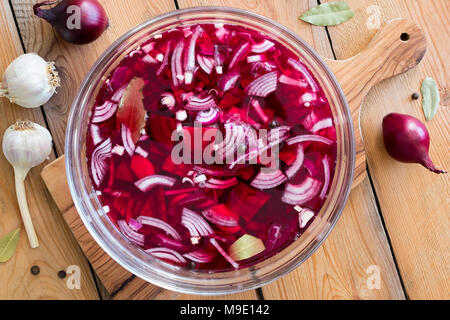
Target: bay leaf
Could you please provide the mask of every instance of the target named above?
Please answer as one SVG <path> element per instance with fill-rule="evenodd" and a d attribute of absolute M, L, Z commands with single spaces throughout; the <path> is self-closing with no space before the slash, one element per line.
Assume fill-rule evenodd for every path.
<path fill-rule="evenodd" d="M 137 143 L 141 135 L 141 131 L 145 124 L 145 117 L 146 111 L 144 108 L 143 97 L 143 88 L 146 82 L 141 78 L 136 77 L 131 80 L 126 89 L 120 101 L 117 113 L 117 120 L 119 124 L 123 124 L 130 130 L 132 139 L 134 143 Z"/>
<path fill-rule="evenodd" d="M 0 238 L 0 263 L 3 263 L 9 260 L 13 255 L 16 249 L 19 239 L 20 232 L 20 228 L 17 229 L 12 231 L 4 236 Z"/>
<path fill-rule="evenodd" d="M 437 112 L 439 107 L 440 99 L 438 87 L 436 81 L 430 77 L 426 77 L 423 81 L 421 86 L 422 102 L 422 106 L 425 117 L 428 121 L 432 120 Z"/>
<path fill-rule="evenodd" d="M 330 26 L 340 24 L 347 21 L 354 16 L 354 13 L 346 2 L 328 2 L 319 5 L 309 10 L 299 17 L 302 20 L 311 24 L 321 26 Z"/>
<path fill-rule="evenodd" d="M 249 234 L 245 234 L 234 242 L 229 248 L 229 253 L 232 258 L 236 261 L 244 260 L 252 257 L 264 251 L 265 247 L 262 240 L 253 236 Z"/>

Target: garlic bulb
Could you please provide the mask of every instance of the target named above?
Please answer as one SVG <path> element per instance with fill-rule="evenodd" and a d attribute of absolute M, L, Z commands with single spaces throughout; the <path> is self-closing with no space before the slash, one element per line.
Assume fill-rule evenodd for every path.
<path fill-rule="evenodd" d="M 10 126 L 4 133 L 2 145 L 4 155 L 14 168 L 15 178 L 16 192 L 22 217 L 31 247 L 35 248 L 39 246 L 38 241 L 30 215 L 26 198 L 24 182 L 27 175 L 30 169 L 40 164 L 48 158 L 52 150 L 52 137 L 47 129 L 37 124 L 30 121 L 17 121 L 14 125 Z"/>
<path fill-rule="evenodd" d="M 15 59 L 7 68 L 4 74 L 2 83 L 0 85 L 0 96 L 8 97 L 10 101 L 26 108 L 36 108 L 46 103 L 53 95 L 56 91 L 56 88 L 60 86 L 60 79 L 56 70 L 53 62 L 47 62 L 38 55 L 34 53 L 24 54 Z"/>

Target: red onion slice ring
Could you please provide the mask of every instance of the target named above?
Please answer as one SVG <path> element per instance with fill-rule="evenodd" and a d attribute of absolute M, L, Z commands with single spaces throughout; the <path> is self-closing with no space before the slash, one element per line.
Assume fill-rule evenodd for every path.
<path fill-rule="evenodd" d="M 141 246 L 143 246 L 145 242 L 145 238 L 144 235 L 134 231 L 126 222 L 125 220 L 118 220 L 117 223 L 121 232 L 132 242 Z"/>
<path fill-rule="evenodd" d="M 157 174 L 149 176 L 148 176 L 141 179 L 136 182 L 135 181 L 135 186 L 140 190 L 143 192 L 147 192 L 157 186 L 162 186 L 171 187 L 175 184 L 176 180 L 175 178 L 170 177 L 162 175 L 158 175 Z"/>
<path fill-rule="evenodd" d="M 160 219 L 158 219 L 153 217 L 143 216 L 139 216 L 136 220 L 143 225 L 145 225 L 160 229 L 162 230 L 175 239 L 180 240 L 182 239 L 180 235 L 172 226 Z"/>
<path fill-rule="evenodd" d="M 176 251 L 175 250 L 163 247 L 159 247 L 157 248 L 153 248 L 145 250 L 148 253 L 157 258 L 171 261 L 175 263 L 183 264 L 187 263 L 187 261 L 181 254 Z"/>

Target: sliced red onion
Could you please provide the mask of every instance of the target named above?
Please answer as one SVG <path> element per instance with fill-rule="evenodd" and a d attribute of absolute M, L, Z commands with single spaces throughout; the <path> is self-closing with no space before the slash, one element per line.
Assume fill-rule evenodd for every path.
<path fill-rule="evenodd" d="M 285 191 L 283 195 L 281 200 L 287 204 L 296 205 L 302 205 L 307 202 L 311 200 L 319 193 L 321 185 L 321 181 L 315 179 L 309 176 L 308 175 L 302 183 L 295 185 L 288 183 L 286 185 Z"/>
<path fill-rule="evenodd" d="M 203 211 L 202 214 L 207 220 L 216 225 L 229 227 L 233 227 L 238 226 L 238 220 L 234 217 L 227 215 L 225 215 L 219 212 L 214 208 L 210 208 Z"/>
<path fill-rule="evenodd" d="M 299 102 L 301 104 L 306 107 L 310 107 L 312 102 L 316 101 L 318 98 L 318 97 L 317 93 L 311 92 L 306 92 L 300 97 Z"/>
<path fill-rule="evenodd" d="M 184 110 L 180 110 L 175 113 L 176 120 L 181 121 L 181 122 L 184 121 L 188 118 L 187 112 Z"/>
<path fill-rule="evenodd" d="M 185 26 L 187 27 L 183 27 L 182 30 L 183 34 L 185 38 L 189 37 L 193 33 L 190 26 Z"/>
<path fill-rule="evenodd" d="M 250 47 L 250 46 L 249 42 L 243 42 L 236 47 L 230 59 L 230 62 L 228 68 L 229 70 L 233 68 L 235 66 L 241 61 L 243 60 L 248 51 Z"/>
<path fill-rule="evenodd" d="M 175 48 L 172 55 L 171 62 L 171 67 L 172 81 L 175 87 L 181 84 L 182 79 L 184 79 L 183 69 L 182 62 L 183 53 L 185 45 L 184 41 L 180 41 Z"/>
<path fill-rule="evenodd" d="M 149 64 L 156 64 L 158 61 L 149 54 L 147 54 L 142 58 L 141 59 L 142 61 Z"/>
<path fill-rule="evenodd" d="M 324 159 L 323 157 L 322 161 L 324 172 L 324 183 L 321 191 L 319 196 L 322 200 L 323 199 L 327 196 L 326 195 L 330 182 L 330 166 L 329 161 L 327 156 L 324 156 Z"/>
<path fill-rule="evenodd" d="M 188 101 L 188 102 L 184 108 L 191 111 L 195 111 L 208 110 L 212 108 L 216 108 L 217 106 L 213 95 L 208 95 L 208 96 L 204 98 L 200 98 L 196 96 L 192 96 Z"/>
<path fill-rule="evenodd" d="M 204 56 L 206 55 L 197 54 L 197 61 L 200 67 L 205 73 L 210 74 L 211 74 L 212 71 L 214 67 L 214 60 L 212 57 Z"/>
<path fill-rule="evenodd" d="M 149 153 L 141 147 L 139 146 L 135 149 L 135 153 L 145 158 L 147 158 L 149 155 Z"/>
<path fill-rule="evenodd" d="M 124 85 L 118 89 L 117 90 L 111 98 L 112 101 L 118 103 L 121 99 L 125 91 L 128 86 L 128 84 L 127 84 L 125 85 Z"/>
<path fill-rule="evenodd" d="M 160 219 L 154 218 L 155 217 L 142 216 L 137 217 L 137 221 L 143 225 L 147 225 L 152 227 L 157 228 L 162 230 L 175 239 L 180 240 L 182 239 L 180 235 L 172 226 Z"/>
<path fill-rule="evenodd" d="M 254 55 L 250 56 L 247 56 L 247 63 L 251 63 L 260 62 L 264 61 L 265 58 L 264 55 Z"/>
<path fill-rule="evenodd" d="M 192 261 L 199 263 L 208 263 L 212 261 L 214 257 L 214 255 L 203 250 L 196 250 L 198 251 L 189 252 L 189 253 L 182 255 L 186 258 Z"/>
<path fill-rule="evenodd" d="M 162 106 L 166 107 L 169 109 L 173 109 L 174 105 L 175 107 L 176 102 L 175 98 L 173 94 L 169 92 L 165 92 L 161 94 L 161 98 L 160 102 Z"/>
<path fill-rule="evenodd" d="M 302 80 L 297 80 L 289 77 L 283 74 L 278 79 L 279 82 L 287 85 L 296 86 L 303 88 L 305 88 L 309 85 L 308 84 L 306 81 Z"/>
<path fill-rule="evenodd" d="M 287 144 L 290 145 L 298 143 L 307 142 L 318 142 L 330 145 L 334 142 L 333 141 L 325 137 L 318 135 L 306 134 L 308 135 L 301 135 L 291 138 L 287 140 Z"/>
<path fill-rule="evenodd" d="M 237 269 L 239 268 L 239 264 L 230 257 L 225 251 L 218 243 L 213 237 L 212 239 L 211 237 L 210 242 L 218 251 L 235 269 Z"/>
<path fill-rule="evenodd" d="M 265 38 L 262 42 L 252 45 L 251 51 L 255 53 L 264 53 L 275 45 L 273 42 L 266 39 Z"/>
<path fill-rule="evenodd" d="M 176 179 L 171 177 L 160 175 L 155 175 L 148 176 L 141 179 L 139 181 L 135 182 L 135 186 L 140 190 L 143 192 L 147 192 L 157 186 L 162 186 L 171 187 L 175 184 L 176 180 Z"/>
<path fill-rule="evenodd" d="M 277 71 L 274 71 L 261 76 L 250 83 L 246 89 L 247 94 L 261 97 L 265 97 L 276 90 L 277 86 L 277 82 L 278 76 Z"/>
<path fill-rule="evenodd" d="M 130 219 L 128 223 L 131 229 L 132 229 L 137 232 L 142 228 L 142 224 L 138 222 L 138 221 L 134 219 Z"/>
<path fill-rule="evenodd" d="M 131 156 L 134 154 L 135 149 L 135 145 L 132 138 L 131 133 L 131 131 L 123 124 L 121 124 L 121 135 L 123 143 L 123 145 L 128 154 Z"/>
<path fill-rule="evenodd" d="M 92 124 L 90 127 L 90 134 L 92 141 L 93 145 L 96 145 L 102 142 L 103 140 L 103 139 L 100 128 L 98 125 Z"/>
<path fill-rule="evenodd" d="M 119 145 L 116 145 L 112 148 L 111 153 L 114 154 L 118 155 L 122 157 L 125 152 L 125 148 L 123 146 Z"/>
<path fill-rule="evenodd" d="M 221 77 L 218 82 L 218 88 L 224 92 L 225 92 L 231 89 L 235 86 L 237 82 L 240 78 L 240 73 L 236 71 L 231 71 Z"/>
<path fill-rule="evenodd" d="M 161 73 L 168 64 L 168 62 L 171 46 L 171 41 L 168 41 L 166 51 L 164 55 L 163 60 L 159 68 L 156 73 L 158 75 L 162 74 Z"/>
<path fill-rule="evenodd" d="M 115 103 L 108 101 L 106 101 L 103 105 L 95 107 L 94 112 L 92 119 L 92 123 L 100 123 L 105 121 L 109 119 L 113 116 L 117 109 L 118 105 Z"/>
<path fill-rule="evenodd" d="M 215 122 L 219 119 L 220 112 L 218 108 L 212 108 L 207 111 L 200 111 L 198 112 L 195 120 L 205 125 L 207 125 L 211 124 Z"/>
<path fill-rule="evenodd" d="M 301 63 L 297 61 L 292 58 L 288 58 L 288 63 L 303 76 L 310 86 L 312 91 L 314 92 L 318 92 L 321 90 L 320 89 L 317 84 L 309 70 Z"/>
<path fill-rule="evenodd" d="M 118 220 L 117 223 L 121 232 L 132 242 L 141 246 L 143 246 L 145 242 L 145 238 L 143 234 L 138 233 L 131 228 L 126 222 L 125 220 Z"/>
<path fill-rule="evenodd" d="M 312 126 L 311 130 L 314 134 L 315 133 L 321 130 L 332 127 L 333 126 L 332 119 L 330 118 L 326 118 L 317 122 Z"/>
<path fill-rule="evenodd" d="M 156 44 L 156 42 L 151 42 L 141 47 L 142 51 L 143 51 L 148 54 L 150 52 L 153 50 Z"/>
<path fill-rule="evenodd" d="M 298 206 L 297 206 L 293 209 L 295 209 L 298 211 L 299 221 L 299 226 L 300 228 L 304 228 L 311 218 L 313 218 L 315 214 L 314 213 L 313 211 L 307 208 L 302 208 Z"/>
<path fill-rule="evenodd" d="M 198 25 L 195 29 L 188 42 L 184 56 L 184 80 L 186 85 L 188 85 L 192 83 L 194 71 L 195 69 L 195 49 L 197 40 L 202 32 L 203 32 L 202 28 Z"/>
<path fill-rule="evenodd" d="M 188 229 L 191 237 L 205 237 L 215 233 L 214 232 L 210 225 L 199 215 L 195 212 L 187 208 L 183 208 L 181 219 L 181 224 Z"/>
<path fill-rule="evenodd" d="M 285 182 L 286 182 L 287 178 L 279 169 L 275 170 L 272 170 L 269 172 L 260 171 L 258 174 L 250 184 L 253 187 L 260 189 L 269 189 L 274 188 L 280 185 Z"/>
<path fill-rule="evenodd" d="M 107 159 L 111 156 L 112 143 L 109 137 L 96 147 L 92 154 L 91 159 L 91 171 L 93 179 L 97 187 L 99 187 L 108 169 Z"/>
<path fill-rule="evenodd" d="M 159 247 L 157 248 L 153 248 L 145 250 L 148 253 L 157 258 L 170 261 L 176 263 L 180 264 L 184 264 L 188 262 L 187 261 L 181 254 L 176 251 L 175 250 L 163 247 Z"/>
<path fill-rule="evenodd" d="M 206 188 L 215 189 L 227 189 L 239 183 L 236 177 L 234 177 L 226 180 L 221 180 L 213 178 L 210 178 L 205 185 Z"/>
<path fill-rule="evenodd" d="M 251 102 L 251 104 L 254 109 L 263 122 L 263 123 L 267 123 L 269 120 L 269 119 L 262 108 L 258 100 L 254 99 L 252 99 Z"/>
<path fill-rule="evenodd" d="M 286 169 L 285 173 L 288 178 L 293 178 L 303 165 L 304 159 L 304 150 L 301 144 L 298 144 L 297 147 L 297 153 L 295 161 L 292 164 L 288 169 Z"/>
<path fill-rule="evenodd" d="M 225 42 L 224 41 L 226 37 L 229 33 L 229 31 L 225 28 L 223 24 L 215 24 L 216 30 L 215 35 L 221 42 Z"/>
<path fill-rule="evenodd" d="M 216 73 L 219 74 L 223 74 L 223 60 L 219 51 L 219 46 L 217 45 L 215 45 L 214 56 Z"/>

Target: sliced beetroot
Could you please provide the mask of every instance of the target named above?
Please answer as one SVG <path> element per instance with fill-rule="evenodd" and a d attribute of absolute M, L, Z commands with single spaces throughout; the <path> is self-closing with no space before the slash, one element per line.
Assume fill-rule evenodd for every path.
<path fill-rule="evenodd" d="M 155 174 L 155 170 L 150 160 L 139 155 L 134 155 L 131 160 L 131 165 L 130 163 L 131 168 L 138 179 L 141 179 L 147 176 L 149 176 Z"/>
<path fill-rule="evenodd" d="M 227 203 L 228 207 L 240 217 L 247 221 L 251 220 L 256 213 L 261 209 L 270 197 L 269 194 L 257 189 L 251 187 L 245 183 L 240 183 L 231 190 Z"/>
<path fill-rule="evenodd" d="M 177 123 L 175 118 L 162 115 L 154 114 L 150 114 L 148 124 L 149 129 L 148 130 L 151 137 L 156 141 L 171 145 L 173 144 L 172 137 L 173 132 L 176 130 Z"/>

